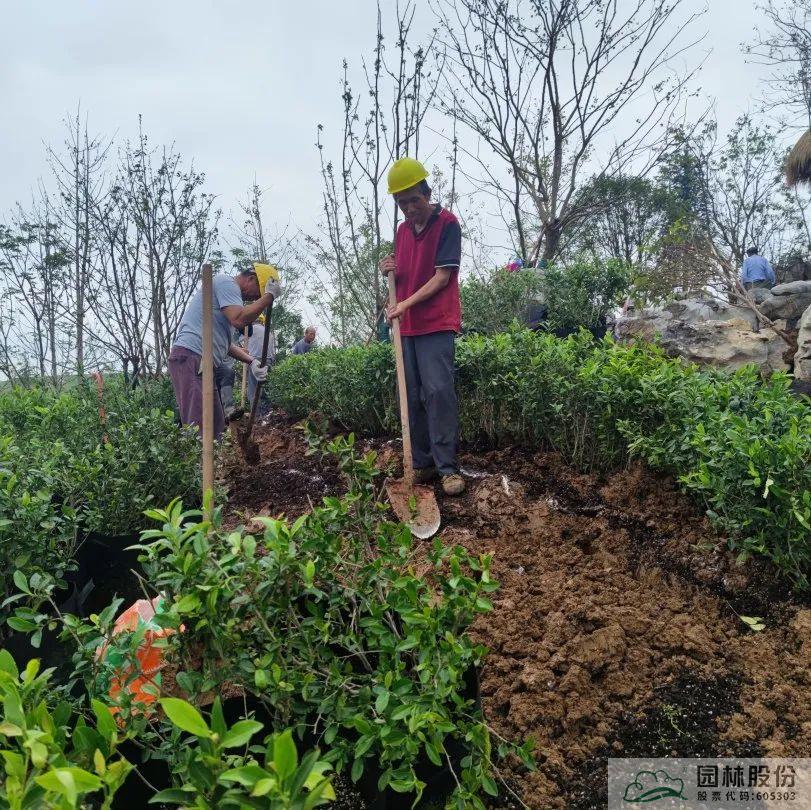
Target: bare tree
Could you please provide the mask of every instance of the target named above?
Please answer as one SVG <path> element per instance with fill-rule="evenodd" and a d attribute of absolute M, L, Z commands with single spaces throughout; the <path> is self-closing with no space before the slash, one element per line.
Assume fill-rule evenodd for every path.
<path fill-rule="evenodd" d="M 95 237 L 99 268 L 97 284 L 91 289 L 91 303 L 95 317 L 90 326 L 95 341 L 116 357 L 122 365 L 125 378 L 135 379 L 142 372 L 158 370 L 151 364 L 154 357 L 150 335 L 153 312 L 151 293 L 152 289 L 144 269 L 147 265 L 147 244 L 142 229 L 138 227 L 130 202 L 121 183 L 114 183 L 108 196 L 96 208 L 94 217 Z"/>
<path fill-rule="evenodd" d="M 477 146 L 465 149 L 486 179 L 485 184 L 499 202 L 509 228 L 516 234 L 516 250 L 527 263 L 555 258 L 563 232 L 589 214 L 588 198 L 577 194 L 584 175 L 612 176 L 630 172 L 643 176 L 653 167 L 663 148 L 693 70 L 679 76 L 671 67 L 697 40 L 686 39 L 685 32 L 698 14 L 679 19 L 680 3 L 655 0 L 495 0 L 454 0 L 433 5 L 442 26 L 446 58 L 446 80 L 441 97 L 443 108 L 474 134 Z"/>
<path fill-rule="evenodd" d="M 263 208 L 263 191 L 255 180 L 245 199 L 238 203 L 239 219 L 231 218 L 231 253 L 237 264 L 248 266 L 252 261 L 274 264 L 281 272 L 284 295 L 280 302 L 273 306 L 272 327 L 277 351 L 283 353 L 289 350 L 302 333 L 301 317 L 298 309 L 301 293 L 301 275 L 299 271 L 297 240 L 291 233 L 290 223 L 281 229 L 269 226 Z"/>
<path fill-rule="evenodd" d="M 57 322 L 59 318 L 57 301 L 65 287 L 62 278 L 64 268 L 70 264 L 70 258 L 63 252 L 62 243 L 56 224 L 50 219 L 50 203 L 47 195 L 43 193 L 40 206 L 34 205 L 28 213 L 19 204 L 11 216 L 11 224 L 0 226 L 0 266 L 8 295 L 17 301 L 19 316 L 16 323 L 16 334 L 19 345 L 29 353 L 32 345 L 40 377 L 50 376 L 52 383 L 57 385 L 61 372 L 57 357 Z"/>
<path fill-rule="evenodd" d="M 231 228 L 228 240 L 234 260 L 239 264 L 247 265 L 254 261 L 273 264 L 283 270 L 284 304 L 288 307 L 295 307 L 301 295 L 301 281 L 296 263 L 297 255 L 296 237 L 289 222 L 283 227 L 275 227 L 269 224 L 263 208 L 264 191 L 255 180 L 245 198 L 237 203 L 239 213 L 236 217 L 230 217 Z"/>
<path fill-rule="evenodd" d="M 771 26 L 765 31 L 757 30 L 755 42 L 747 45 L 747 51 L 755 62 L 772 67 L 774 71 L 766 81 L 769 90 L 764 102 L 764 107 L 769 110 L 779 110 L 781 114 L 790 113 L 790 125 L 811 128 L 811 0 L 769 0 L 758 8 Z"/>
<path fill-rule="evenodd" d="M 110 145 L 97 136 L 90 137 L 86 118 L 82 120 L 81 111 L 78 107 L 75 116 L 65 122 L 68 132 L 63 154 L 48 146 L 47 154 L 56 186 L 58 203 L 53 207 L 52 214 L 64 242 L 62 248 L 71 258 L 71 280 L 68 313 L 72 318 L 75 330 L 75 370 L 81 376 L 85 366 L 85 324 L 88 308 L 87 292 L 94 272 L 92 223 L 93 211 L 103 193 L 104 171 Z"/>
<path fill-rule="evenodd" d="M 152 150 L 139 120 L 139 136 L 135 145 L 127 144 L 121 156 L 122 167 L 115 185 L 129 212 L 132 224 L 143 241 L 143 252 L 147 270 L 153 354 L 152 365 L 155 371 L 161 370 L 168 355 L 171 343 L 183 312 L 199 281 L 199 269 L 216 236 L 220 212 L 213 209 L 214 197 L 202 190 L 206 178 L 191 165 L 185 168 L 181 155 L 171 146 Z"/>
<path fill-rule="evenodd" d="M 95 199 L 91 213 L 92 249 L 97 271 L 86 295 L 93 314 L 84 325 L 101 355 L 115 357 L 123 367 L 125 375 L 156 374 L 162 371 L 181 315 L 197 285 L 200 265 L 215 238 L 219 213 L 213 210 L 213 196 L 202 191 L 205 177 L 191 166 L 186 168 L 180 155 L 171 146 L 152 150 L 141 126 L 136 144 L 126 143 L 119 153 L 119 164 L 106 194 Z"/>

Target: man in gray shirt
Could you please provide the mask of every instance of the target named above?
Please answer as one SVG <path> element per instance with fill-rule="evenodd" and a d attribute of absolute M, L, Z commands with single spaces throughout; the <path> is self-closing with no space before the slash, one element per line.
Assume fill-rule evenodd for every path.
<path fill-rule="evenodd" d="M 292 348 L 291 354 L 296 355 L 300 355 L 305 354 L 312 349 L 316 336 L 316 329 L 312 326 L 308 326 L 305 330 L 303 338 L 295 343 Z"/>
<path fill-rule="evenodd" d="M 257 264 L 233 277 L 218 275 L 213 278 L 213 317 L 212 346 L 214 367 L 220 366 L 229 356 L 251 365 L 251 370 L 258 381 L 267 377 L 267 367 L 249 353 L 232 342 L 232 332 L 234 328 L 241 330 L 255 321 L 265 308 L 281 295 L 278 271 L 270 265 Z M 183 425 L 202 427 L 202 378 L 201 374 L 203 305 L 201 288 L 191 298 L 182 317 L 168 360 L 168 367 Z M 215 395 L 214 408 L 214 438 L 219 438 L 225 428 L 225 419 L 219 397 Z"/>

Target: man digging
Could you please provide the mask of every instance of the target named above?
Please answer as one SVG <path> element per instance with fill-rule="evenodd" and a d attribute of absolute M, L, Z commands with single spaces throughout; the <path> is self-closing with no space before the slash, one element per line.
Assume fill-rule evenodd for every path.
<path fill-rule="evenodd" d="M 232 342 L 233 329 L 243 330 L 245 326 L 252 324 L 272 301 L 277 300 L 282 294 L 277 272 L 272 266 L 259 264 L 232 277 L 221 274 L 213 277 L 213 323 L 212 346 L 214 368 L 222 365 L 228 355 L 249 365 L 256 380 L 261 382 L 267 378 L 267 367 L 251 354 Z M 201 287 L 191 298 L 182 317 L 168 360 L 168 368 L 183 425 L 195 425 L 202 430 L 203 395 L 201 370 L 203 321 L 203 295 Z M 214 437 L 219 438 L 225 429 L 225 418 L 219 396 L 214 392 Z"/>
<path fill-rule="evenodd" d="M 431 189 L 426 181 L 428 173 L 422 164 L 411 158 L 402 158 L 393 164 L 388 175 L 388 189 L 405 218 L 396 235 L 394 255 L 380 261 L 382 274 L 394 273 L 397 298 L 396 306 L 387 308 L 388 320 L 400 319 L 414 469 L 414 483 L 428 483 L 440 475 L 444 493 L 457 496 L 465 490 L 465 483 L 459 472 L 457 459 L 458 413 L 454 374 L 454 340 L 461 327 L 461 306 L 458 277 L 461 255 L 461 228 L 454 214 L 431 202 Z"/>

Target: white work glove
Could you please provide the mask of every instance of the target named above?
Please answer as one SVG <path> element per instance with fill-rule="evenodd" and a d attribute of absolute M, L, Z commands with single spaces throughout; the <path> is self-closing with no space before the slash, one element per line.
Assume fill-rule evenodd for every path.
<path fill-rule="evenodd" d="M 251 363 L 251 370 L 254 377 L 258 382 L 263 382 L 266 380 L 268 373 L 268 367 L 261 365 L 261 360 L 254 358 Z"/>
<path fill-rule="evenodd" d="M 267 282 L 264 289 L 264 294 L 268 294 L 272 295 L 275 301 L 281 297 L 282 293 L 281 285 L 279 280 L 271 278 Z"/>

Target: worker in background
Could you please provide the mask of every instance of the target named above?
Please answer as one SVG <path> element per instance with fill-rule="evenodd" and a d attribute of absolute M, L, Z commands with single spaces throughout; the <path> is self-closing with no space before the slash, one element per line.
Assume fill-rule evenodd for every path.
<path fill-rule="evenodd" d="M 305 354 L 311 350 L 315 341 L 316 335 L 316 330 L 314 326 L 308 326 L 305 330 L 302 338 L 293 345 L 291 353 L 294 355 L 300 355 Z"/>
<path fill-rule="evenodd" d="M 253 325 L 250 330 L 247 350 L 252 356 L 261 357 L 266 326 L 264 315 L 261 315 Z M 276 356 L 276 349 L 275 336 L 271 330 L 269 337 L 268 344 L 267 365 L 271 366 L 275 364 Z M 249 406 L 253 401 L 254 393 L 259 381 L 250 368 L 248 371 L 248 400 Z"/>
<path fill-rule="evenodd" d="M 767 259 L 759 255 L 757 247 L 750 247 L 747 251 L 747 256 L 743 262 L 741 274 L 741 281 L 745 289 L 762 288 L 769 289 L 776 284 L 776 279 L 774 271 Z"/>
<path fill-rule="evenodd" d="M 454 214 L 431 202 L 431 189 L 427 183 L 428 171 L 415 159 L 403 158 L 394 163 L 388 174 L 388 187 L 405 219 L 396 234 L 394 255 L 385 258 L 379 263 L 383 275 L 394 272 L 397 304 L 387 310 L 388 320 L 400 319 L 411 437 L 416 483 L 426 483 L 440 476 L 444 493 L 456 496 L 464 491 L 465 483 L 459 472 L 457 457 L 458 419 L 454 362 L 455 337 L 461 328 L 461 306 L 458 275 L 461 258 L 461 228 Z"/>
<path fill-rule="evenodd" d="M 274 266 L 258 263 L 233 277 L 222 274 L 216 275 L 213 280 L 213 322 L 212 347 L 214 368 L 221 366 L 228 356 L 248 364 L 257 380 L 265 380 L 268 367 L 261 365 L 259 359 L 232 342 L 233 329 L 241 330 L 253 323 L 269 304 L 280 297 L 281 291 L 278 271 Z M 201 287 L 191 298 L 183 314 L 168 360 L 168 367 L 182 423 L 202 428 L 202 367 L 203 293 Z M 214 395 L 214 434 L 217 439 L 225 429 L 225 419 L 219 397 Z"/>
<path fill-rule="evenodd" d="M 233 395 L 233 390 L 235 379 L 234 360 L 228 356 L 225 362 L 214 369 L 214 383 L 219 395 L 220 402 L 224 411 L 225 421 L 228 422 L 240 415 L 235 403 Z"/>

